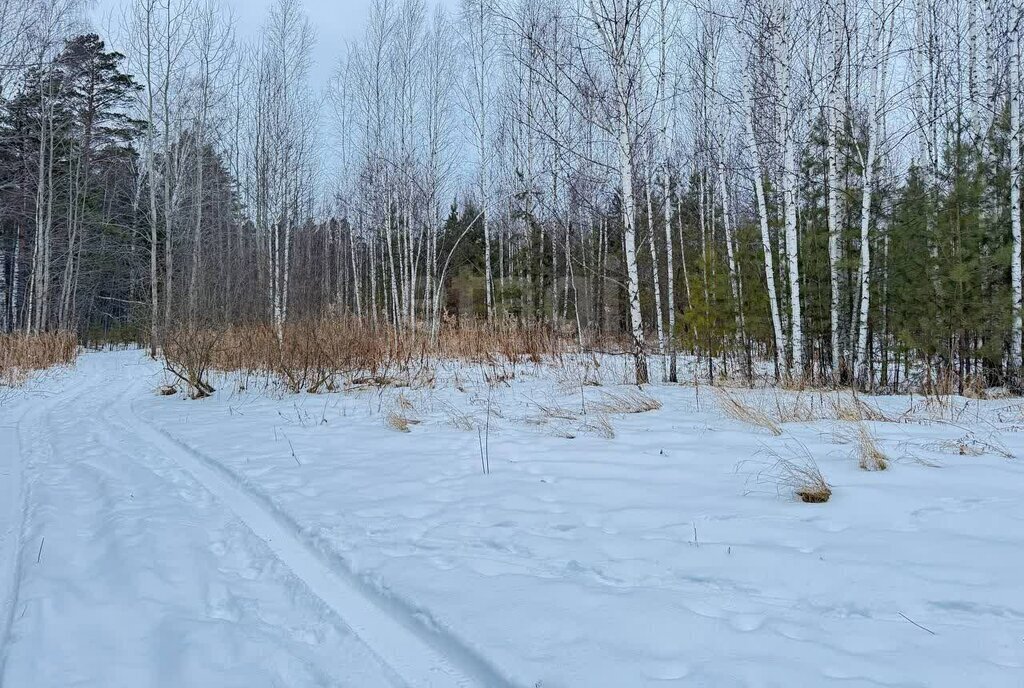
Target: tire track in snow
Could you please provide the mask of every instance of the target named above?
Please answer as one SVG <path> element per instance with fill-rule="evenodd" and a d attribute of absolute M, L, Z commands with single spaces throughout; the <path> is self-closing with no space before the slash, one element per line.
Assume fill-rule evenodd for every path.
<path fill-rule="evenodd" d="M 129 402 L 126 415 L 132 419 L 131 431 L 147 443 L 160 449 L 221 501 L 318 597 L 340 617 L 373 652 L 410 686 L 429 688 L 501 688 L 512 684 L 484 660 L 456 641 L 408 616 L 400 606 L 369 590 L 346 569 L 339 568 L 339 560 L 329 561 L 326 554 L 301 535 L 298 525 L 274 506 L 268 498 L 246 485 L 225 467 L 180 441 L 161 428 L 151 425 L 137 413 Z"/>
<path fill-rule="evenodd" d="M 139 393 L 138 373 L 120 374 L 120 368 L 84 366 L 72 389 L 21 413 L 26 490 L 16 594 L 10 642 L 0 646 L 0 686 L 158 686 L 186 672 L 192 678 L 184 685 L 228 685 L 213 676 L 228 667 L 217 662 L 243 660 L 266 642 L 272 651 L 255 664 L 269 673 L 257 674 L 248 664 L 241 673 L 260 677 L 247 685 L 263 685 L 274 676 L 273 685 L 408 686 L 289 570 L 235 513 L 169 455 L 137 434 L 125 412 L 131 394 Z M 267 621 L 258 606 L 246 625 L 210 607 L 209 589 L 231 591 L 213 600 L 231 599 L 238 582 L 240 599 L 263 602 L 264 587 L 289 586 L 279 598 L 270 590 Z M 191 651 L 170 634 L 170 662 L 151 652 L 167 628 L 189 628 L 182 640 L 197 632 L 216 649 L 220 641 L 233 643 L 224 655 Z M 146 552 L 151 558 L 111 555 L 77 557 L 68 545 L 111 531 L 124 545 L 124 553 Z M 243 575 L 250 560 L 225 559 L 232 545 L 220 551 L 210 546 L 207 535 L 226 536 L 239 533 L 245 557 L 258 556 L 257 563 L 273 561 L 271 577 Z M 196 568 L 197 578 L 146 576 L 146 571 L 158 562 Z M 35 570 L 36 545 L 44 527 L 55 536 L 46 540 L 44 569 Z M 49 560 L 76 572 L 53 583 L 53 569 L 44 571 Z M 125 571 L 125 596 L 104 574 Z M 83 613 L 88 613 L 91 633 L 74 632 Z M 75 655 L 98 646 L 101 650 L 79 665 Z M 315 624 L 333 625 L 340 635 L 320 635 Z M 327 638 L 333 641 L 323 652 L 307 649 Z M 145 537 L 151 545 L 131 544 L 124 535 Z M 82 635 L 100 637 L 99 644 L 77 642 Z M 238 580 L 220 576 L 222 561 Z M 112 646 L 101 639 L 125 635 Z M 141 602 L 137 624 L 132 600 Z M 183 526 L 181 538 L 173 529 L 178 522 Z M 58 563 L 62 555 L 71 559 L 65 567 Z M 115 500 L 92 500 L 101 493 Z M 50 655 L 55 647 L 61 650 L 59 659 Z M 279 630 L 284 642 L 266 629 Z M 42 600 L 52 607 L 30 606 Z M 64 635 L 54 628 L 73 628 Z M 294 637 L 298 648 L 285 644 Z M 198 540 L 186 534 L 200 532 Z"/>
<path fill-rule="evenodd" d="M 30 408 L 21 414 L 12 425 L 4 427 L 4 439 L 0 444 L 0 477 L 5 485 L 1 497 L 6 506 L 0 522 L 4 529 L 0 537 L 0 602 L 5 606 L 0 629 L 0 686 L 3 682 L 4 670 L 17 601 L 20 577 L 22 545 L 26 505 L 24 479 L 25 448 L 22 438 L 22 429 L 26 419 L 38 413 Z"/>
<path fill-rule="evenodd" d="M 13 424 L 4 426 L 6 436 L 0 444 L 0 474 L 6 487 L 1 494 L 7 507 L 0 544 L 0 602 L 5 608 L 0 629 L 0 687 L 3 686 L 5 669 L 19 596 L 22 574 L 22 561 L 29 509 L 30 486 L 26 469 L 29 465 L 29 454 L 41 452 L 40 446 L 49 446 L 44 440 L 42 428 L 43 421 L 57 407 L 68 400 L 80 398 L 85 392 L 75 393 L 60 392 L 38 405 L 25 401 L 27 408 L 19 414 Z"/>

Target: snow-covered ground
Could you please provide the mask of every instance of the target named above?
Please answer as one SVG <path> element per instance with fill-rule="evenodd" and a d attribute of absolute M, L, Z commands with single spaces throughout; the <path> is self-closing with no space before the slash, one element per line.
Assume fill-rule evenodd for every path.
<path fill-rule="evenodd" d="M 627 415 L 622 362 L 606 358 L 600 368 L 450 364 L 438 367 L 434 384 L 412 388 L 356 388 L 328 395 L 284 394 L 255 380 L 221 379 L 215 397 L 198 401 L 154 393 L 166 380 L 160 366 L 136 352 L 86 353 L 74 371 L 48 375 L 0 404 L 0 685 L 11 688 L 62 686 L 524 686 L 528 688 L 668 686 L 1024 686 L 1024 413 L 1018 401 L 947 400 L 943 405 L 905 397 L 867 399 L 893 422 L 864 423 L 891 462 L 888 471 L 860 470 L 850 422 L 830 420 L 828 395 L 731 390 L 732 397 L 772 415 L 804 419 L 781 424 L 782 435 L 726 417 L 717 394 L 708 387 L 653 385 L 646 390 L 662 408 Z M 774 483 L 776 460 L 805 453 L 813 456 L 834 491 L 827 504 L 802 504 Z"/>

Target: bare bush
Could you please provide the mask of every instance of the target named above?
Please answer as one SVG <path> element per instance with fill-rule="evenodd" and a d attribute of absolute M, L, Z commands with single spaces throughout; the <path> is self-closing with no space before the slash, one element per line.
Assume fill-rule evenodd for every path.
<path fill-rule="evenodd" d="M 180 328 L 168 333 L 164 338 L 163 351 L 166 370 L 187 385 L 190 395 L 194 399 L 210 396 L 215 391 L 208 378 L 215 359 L 218 346 L 221 340 L 221 332 L 210 328 Z"/>
<path fill-rule="evenodd" d="M 433 336 L 427 328 L 397 328 L 387 325 L 375 325 L 365 319 L 344 317 L 297 321 L 285 324 L 280 339 L 276 330 L 268 324 L 235 325 L 215 334 L 216 344 L 210 352 L 210 370 L 239 373 L 247 377 L 255 375 L 279 382 L 290 391 L 315 393 L 335 390 L 344 378 L 352 385 L 369 385 L 377 387 L 433 387 L 437 363 L 443 359 L 491 365 L 493 380 L 499 382 L 515 379 L 517 365 L 524 362 L 538 363 L 545 358 L 559 364 L 564 353 L 578 348 L 578 343 L 550 328 L 539 326 L 526 327 L 507 322 L 491 325 L 474 321 L 445 325 Z M 172 333 L 166 338 L 175 360 L 180 359 L 187 337 L 209 342 L 209 334 L 190 329 Z"/>

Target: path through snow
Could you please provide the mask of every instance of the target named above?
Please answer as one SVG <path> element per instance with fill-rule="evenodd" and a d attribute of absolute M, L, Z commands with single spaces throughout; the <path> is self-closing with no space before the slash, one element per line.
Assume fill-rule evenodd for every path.
<path fill-rule="evenodd" d="M 260 500 L 131 414 L 130 401 L 151 393 L 151 368 L 122 356 L 85 356 L 81 370 L 50 390 L 44 400 L 21 400 L 4 409 L 3 475 L 4 479 L 3 564 L 4 618 L 0 684 L 14 688 L 72 686 L 240 686 L 466 686 L 479 686 L 447 657 L 375 605 L 308 548 Z M 27 500 L 19 496 L 24 472 Z"/>

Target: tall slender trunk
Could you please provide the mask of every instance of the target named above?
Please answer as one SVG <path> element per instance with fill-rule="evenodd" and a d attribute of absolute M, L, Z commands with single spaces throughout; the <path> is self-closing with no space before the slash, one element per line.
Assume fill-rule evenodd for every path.
<path fill-rule="evenodd" d="M 644 342 L 644 329 L 641 307 L 637 263 L 636 236 L 636 213 L 632 174 L 633 147 L 629 127 L 629 112 L 622 66 L 617 74 L 618 130 L 618 168 L 622 193 L 622 214 L 624 225 L 624 248 L 627 276 L 627 287 L 633 352 L 637 384 L 646 384 L 649 379 L 647 360 Z"/>
<path fill-rule="evenodd" d="M 668 333 L 667 340 L 669 361 L 668 380 L 672 382 L 678 382 L 677 363 L 677 353 L 675 341 L 676 317 L 674 252 L 673 245 L 673 234 L 671 230 L 671 211 L 670 182 L 667 164 L 662 170 L 662 183 L 663 221 L 665 238 L 667 269 L 667 285 Z"/>
<path fill-rule="evenodd" d="M 1013 244 L 1011 270 L 1012 292 L 1012 330 L 1010 360 L 1011 375 L 1016 381 L 1022 362 L 1022 276 L 1022 229 L 1021 188 L 1024 181 L 1021 162 L 1021 74 L 1022 44 L 1021 37 L 1023 18 L 1018 14 L 1011 29 L 1010 54 L 1010 88 L 1009 92 L 1010 108 L 1010 201 Z"/>
<path fill-rule="evenodd" d="M 793 115 L 791 66 L 794 23 L 793 17 L 786 17 L 782 75 L 783 145 L 783 168 L 782 185 L 784 210 L 785 242 L 789 283 L 791 342 L 793 374 L 798 380 L 804 376 L 802 319 L 798 240 L 796 187 L 797 177 L 793 128 L 795 124 Z"/>
<path fill-rule="evenodd" d="M 868 345 L 871 279 L 870 220 L 875 168 L 877 155 L 880 122 L 882 114 L 884 94 L 884 74 L 887 67 L 886 55 L 888 50 L 885 38 L 885 20 L 880 13 L 884 10 L 884 0 L 876 0 L 883 8 L 874 7 L 874 17 L 872 23 L 872 32 L 868 40 L 874 43 L 873 49 L 868 48 L 872 62 L 871 75 L 872 79 L 867 137 L 867 152 L 862 161 L 863 171 L 860 229 L 861 256 L 859 272 L 860 296 L 857 350 L 858 360 L 856 378 L 859 385 L 865 388 L 871 385 L 871 351 Z"/>
<path fill-rule="evenodd" d="M 830 17 L 828 23 L 832 41 L 832 47 L 828 101 L 826 106 L 828 187 L 827 192 L 827 212 L 830 282 L 830 334 L 832 377 L 836 382 L 840 379 L 844 366 L 840 342 L 839 320 L 840 304 L 840 294 L 839 273 L 842 254 L 839 221 L 839 171 L 838 134 L 840 101 L 839 91 L 841 49 L 842 41 L 839 35 L 842 24 L 834 17 Z"/>
<path fill-rule="evenodd" d="M 759 224 L 765 267 L 765 273 L 773 332 L 776 362 L 778 368 L 783 371 L 785 367 L 786 343 L 781 321 L 775 278 L 775 269 L 772 243 L 769 229 L 768 210 L 763 178 L 761 159 L 753 125 L 752 100 L 746 107 L 746 124 L 754 161 L 754 179 L 755 193 L 758 209 Z"/>
<path fill-rule="evenodd" d="M 668 380 L 668 375 L 665 358 L 666 348 L 664 326 L 664 304 L 662 300 L 660 272 L 660 267 L 656 245 L 654 220 L 651 187 L 653 183 L 653 178 L 646 179 L 645 189 L 648 225 L 648 245 L 652 263 L 652 277 L 654 293 L 656 325 L 663 380 Z"/>
<path fill-rule="evenodd" d="M 720 149 L 717 170 L 719 189 L 726 246 L 732 296 L 736 309 L 736 324 L 738 336 L 741 342 L 744 337 L 744 328 L 741 281 L 736 255 L 735 240 L 729 204 L 729 199 L 726 182 L 725 166 L 722 158 L 724 151 Z"/>

